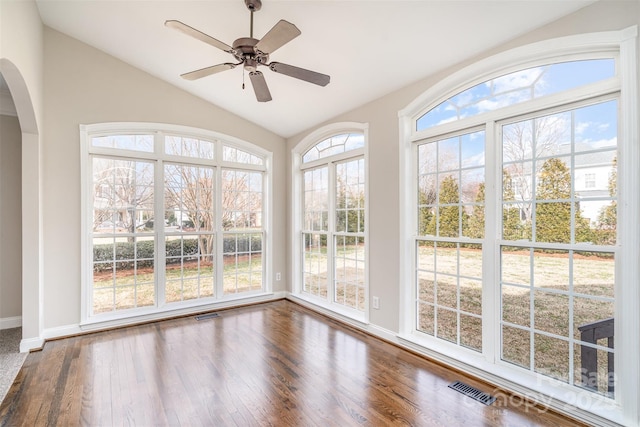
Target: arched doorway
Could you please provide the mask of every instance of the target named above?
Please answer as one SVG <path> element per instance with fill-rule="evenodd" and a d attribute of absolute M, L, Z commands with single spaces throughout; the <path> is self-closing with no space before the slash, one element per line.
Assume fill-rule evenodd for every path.
<path fill-rule="evenodd" d="M 0 72 L 0 237 L 0 293 L 0 328 L 3 341 L 7 334 L 16 335 L 14 329 L 22 326 L 22 253 L 21 184 L 21 151 L 22 139 L 21 130 L 14 103 L 6 82 Z"/>
<path fill-rule="evenodd" d="M 26 83 L 20 71 L 11 61 L 5 58 L 0 58 L 0 72 L 11 96 L 19 123 L 21 143 L 20 151 L 21 163 L 20 186 L 21 184 L 21 240 L 21 302 L 22 340 L 19 349 L 24 352 L 41 347 L 43 343 L 42 333 L 43 329 L 42 282 L 42 231 L 40 169 L 40 134 L 31 96 Z"/>

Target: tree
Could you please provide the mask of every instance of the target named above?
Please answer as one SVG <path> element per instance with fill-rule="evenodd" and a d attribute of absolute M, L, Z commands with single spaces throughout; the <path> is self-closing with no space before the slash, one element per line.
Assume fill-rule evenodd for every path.
<path fill-rule="evenodd" d="M 468 219 L 468 215 L 464 210 L 460 213 L 459 201 L 460 203 L 459 187 L 457 181 L 453 176 L 449 175 L 441 182 L 438 194 L 438 206 L 439 216 L 433 216 L 427 226 L 427 234 L 436 235 L 436 227 L 440 237 L 458 237 L 460 233 L 460 224 L 464 230 Z"/>
<path fill-rule="evenodd" d="M 355 233 L 360 232 L 364 232 L 364 204 L 365 200 L 363 187 L 357 184 L 357 177 L 355 177 L 356 182 L 349 185 L 349 179 L 345 179 L 344 175 L 338 175 L 336 178 L 336 231 L 341 232 L 350 232 Z"/>
<path fill-rule="evenodd" d="M 435 217 L 434 206 L 437 199 L 437 195 L 435 187 L 431 182 L 435 180 L 434 175 L 429 175 L 421 178 L 421 184 L 418 190 L 418 231 L 419 235 L 424 235 L 428 234 L 429 225 Z"/>
<path fill-rule="evenodd" d="M 511 205 L 503 203 L 502 212 L 503 219 L 502 224 L 502 238 L 505 240 L 519 240 L 528 237 L 525 232 L 525 225 L 521 219 L 521 208 L 516 204 Z M 513 187 L 513 183 L 511 175 L 507 169 L 503 169 L 503 202 L 515 201 L 515 193 Z"/>
<path fill-rule="evenodd" d="M 559 158 L 550 158 L 543 163 L 538 179 L 538 184 L 536 188 L 536 197 L 538 201 L 536 205 L 535 220 L 536 240 L 540 242 L 571 243 L 571 202 L 555 200 L 568 200 L 571 196 L 571 177 L 569 168 Z M 575 241 L 579 242 L 592 241 L 592 234 L 588 220 L 581 215 L 578 203 L 575 203 L 574 208 Z"/>
<path fill-rule="evenodd" d="M 196 233 L 215 230 L 214 217 L 214 194 L 213 169 L 204 167 L 181 165 L 170 165 L 165 170 L 165 216 L 168 221 L 178 211 L 180 226 L 188 221 Z M 212 235 L 198 234 L 199 255 L 203 256 L 203 260 L 212 261 L 212 256 L 215 243 Z"/>
<path fill-rule="evenodd" d="M 94 218 L 93 231 L 101 229 L 115 231 L 119 229 L 132 234 L 143 228 L 153 220 L 153 205 L 154 201 L 153 180 L 153 164 L 146 162 L 95 158 L 93 165 L 93 194 Z M 133 237 L 129 236 L 128 240 L 132 243 Z"/>
<path fill-rule="evenodd" d="M 561 114 L 552 115 L 510 124 L 503 127 L 502 149 L 504 162 L 509 162 L 510 181 L 515 189 L 514 200 L 527 202 L 517 204 L 526 221 L 530 221 L 532 217 L 531 206 L 528 202 L 532 197 L 533 192 L 531 176 L 531 159 L 535 156 L 546 156 L 555 154 L 561 141 L 565 140 L 567 129 L 566 118 Z"/>
<path fill-rule="evenodd" d="M 598 244 L 607 245 L 612 245 L 616 243 L 617 225 L 617 201 L 613 199 L 608 206 L 603 207 L 599 213 L 597 224 L 598 234 Z M 617 192 L 617 158 L 614 158 L 612 169 L 608 182 L 609 195 L 615 199 Z"/>
<path fill-rule="evenodd" d="M 484 237 L 485 217 L 485 183 L 479 183 L 478 189 L 475 200 L 476 204 L 473 208 L 472 214 L 467 223 L 467 227 L 464 234 L 469 237 L 474 238 L 481 239 Z"/>

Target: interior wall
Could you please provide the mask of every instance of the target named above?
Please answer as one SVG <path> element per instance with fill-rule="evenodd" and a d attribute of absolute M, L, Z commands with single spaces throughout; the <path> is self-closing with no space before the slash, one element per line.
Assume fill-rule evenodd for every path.
<path fill-rule="evenodd" d="M 13 98 L 21 128 L 22 172 L 22 334 L 21 351 L 39 347 L 41 343 L 41 333 L 43 329 L 42 274 L 42 220 L 41 197 L 41 157 L 42 135 L 40 131 L 43 114 L 43 27 L 35 0 L 22 1 L 0 1 L 0 71 L 7 82 Z"/>
<path fill-rule="evenodd" d="M 46 139 L 44 150 L 44 221 L 45 329 L 76 325 L 80 322 L 81 268 L 80 227 L 81 202 L 80 193 L 80 148 L 79 125 L 106 122 L 150 122 L 175 124 L 212 130 L 250 142 L 273 152 L 273 186 L 274 220 L 273 239 L 274 272 L 286 272 L 285 223 L 285 169 L 286 155 L 284 139 L 258 126 L 179 89 L 81 42 L 49 28 L 45 28 L 44 70 L 45 106 L 47 113 L 44 124 Z M 285 280 L 274 283 L 274 291 L 286 291 Z"/>
<path fill-rule="evenodd" d="M 533 31 L 448 69 L 442 70 L 402 89 L 332 119 L 286 140 L 289 159 L 291 151 L 306 135 L 321 127 L 334 122 L 352 121 L 369 123 L 369 164 L 369 278 L 370 296 L 378 296 L 380 300 L 380 309 L 370 309 L 370 324 L 394 333 L 399 332 L 401 284 L 398 279 L 400 275 L 399 244 L 400 216 L 398 210 L 390 207 L 399 205 L 400 178 L 399 163 L 399 130 L 398 111 L 406 107 L 413 99 L 444 78 L 466 66 L 479 60 L 508 49 L 547 39 L 576 34 L 622 29 L 634 25 L 640 25 L 640 4 L 636 1 L 606 1 L 592 4 L 566 17 Z M 290 217 L 292 200 L 289 196 L 287 213 Z M 291 186 L 292 179 L 290 170 L 287 183 Z M 289 277 L 290 284 L 297 279 Z"/>
<path fill-rule="evenodd" d="M 21 224 L 21 130 L 17 116 L 0 115 L 0 328 L 16 327 L 16 319 L 22 315 L 22 264 L 21 255 L 22 251 Z"/>

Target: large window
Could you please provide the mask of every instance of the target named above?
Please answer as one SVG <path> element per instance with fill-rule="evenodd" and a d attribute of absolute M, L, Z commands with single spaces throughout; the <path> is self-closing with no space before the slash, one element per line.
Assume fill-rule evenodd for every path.
<path fill-rule="evenodd" d="M 509 68 L 505 59 L 495 58 L 494 68 L 510 70 L 499 75 L 480 64 L 453 77 L 419 99 L 401 115 L 406 137 L 401 158 L 408 170 L 404 175 L 409 193 L 402 195 L 406 224 L 404 261 L 405 307 L 403 337 L 449 357 L 611 419 L 621 419 L 622 413 L 637 417 L 634 391 L 638 387 L 637 360 L 627 356 L 635 351 L 635 339 L 625 340 L 638 334 L 638 280 L 638 184 L 637 163 L 637 94 L 635 90 L 635 33 L 619 33 L 607 52 L 597 48 L 590 54 L 577 42 L 575 55 L 553 56 L 553 50 L 530 49 L 529 67 Z M 512 55 L 513 60 L 525 64 L 526 48 Z M 461 88 L 466 78 L 466 89 L 448 94 L 446 87 Z M 478 69 L 485 69 L 485 80 L 477 80 Z"/>
<path fill-rule="evenodd" d="M 416 327 L 423 332 L 477 351 L 482 350 L 482 240 L 484 233 L 485 170 L 484 166 L 485 144 L 485 134 L 483 130 L 419 144 L 417 148 L 418 192 L 417 198 L 418 214 L 418 237 L 416 241 L 416 276 L 418 321 Z"/>
<path fill-rule="evenodd" d="M 364 321 L 366 314 L 367 292 L 366 243 L 366 184 L 365 135 L 362 129 L 348 131 L 334 132 L 318 140 L 313 138 L 311 146 L 303 142 L 304 147 L 297 155 L 298 169 L 295 173 L 300 183 L 299 203 L 300 209 L 296 214 L 300 216 L 299 227 L 296 233 L 299 237 L 299 252 L 296 258 L 300 283 L 296 292 L 296 296 Z"/>
<path fill-rule="evenodd" d="M 85 321 L 102 320 L 215 302 L 219 300 L 252 295 L 266 291 L 266 217 L 269 153 L 250 144 L 205 132 L 196 136 L 191 129 L 173 127 L 146 129 L 145 125 L 115 124 L 85 126 L 82 130 L 84 167 L 86 171 L 84 190 L 85 222 L 85 253 L 92 255 L 85 260 L 83 311 Z"/>

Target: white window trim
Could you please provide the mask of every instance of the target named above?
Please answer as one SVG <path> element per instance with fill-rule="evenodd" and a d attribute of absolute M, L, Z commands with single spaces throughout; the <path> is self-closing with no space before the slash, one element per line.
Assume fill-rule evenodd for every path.
<path fill-rule="evenodd" d="M 369 323 L 369 233 L 369 199 L 368 132 L 369 125 L 366 123 L 350 122 L 331 123 L 314 131 L 302 139 L 292 150 L 292 176 L 291 195 L 292 199 L 290 248 L 292 248 L 291 259 L 292 295 L 306 302 L 323 308 L 351 320 L 365 324 Z M 303 210 L 301 193 L 303 184 L 302 175 L 302 170 L 319 165 L 346 159 L 364 153 L 365 167 L 365 270 L 365 308 L 364 313 L 305 293 L 302 289 L 302 243 L 300 238 L 303 228 L 302 214 Z M 363 133 L 365 140 L 364 149 L 351 150 L 346 152 L 302 164 L 302 157 L 306 151 L 319 142 L 329 137 L 350 132 Z"/>
<path fill-rule="evenodd" d="M 636 260 L 640 257 L 640 224 L 631 214 L 640 212 L 640 175 L 638 168 L 640 156 L 638 120 L 637 25 L 618 31 L 584 34 L 543 41 L 517 48 L 486 58 L 451 75 L 420 95 L 399 113 L 400 187 L 400 305 L 400 328 L 398 338 L 407 345 L 455 367 L 465 370 L 496 384 L 522 394 L 562 412 L 599 424 L 617 423 L 630 426 L 640 424 L 640 341 L 640 288 L 637 284 L 640 277 L 640 268 Z M 624 372 L 624 377 L 616 386 L 616 400 L 613 401 L 553 380 L 533 380 L 531 376 L 496 362 L 495 342 L 483 335 L 484 356 L 438 340 L 417 338 L 415 332 L 415 290 L 413 285 L 415 216 L 413 208 L 417 185 L 416 171 L 411 162 L 416 158 L 416 141 L 435 134 L 427 130 L 417 133 L 415 126 L 416 119 L 454 94 L 495 77 L 555 58 L 571 59 L 579 55 L 597 56 L 607 52 L 619 52 L 618 82 L 606 81 L 598 89 L 604 93 L 608 85 L 620 91 L 621 123 L 619 130 L 620 149 L 619 174 L 626 177 L 629 186 L 619 185 L 618 193 L 621 201 L 619 212 L 621 227 L 626 231 L 619 241 L 625 247 L 625 251 L 618 251 L 616 297 L 616 311 L 626 325 L 622 331 L 622 322 L 616 322 L 616 372 Z M 499 307 L 495 307 L 495 295 L 483 295 L 483 309 L 494 313 L 499 312 Z M 483 116 L 482 122 L 489 123 L 487 133 L 496 132 L 492 116 Z M 490 171 L 487 175 L 487 188 L 495 188 L 497 179 Z M 496 266 L 485 263 L 486 277 L 495 274 Z M 487 207 L 486 216 L 499 220 L 494 207 Z M 496 328 L 494 318 L 482 328 Z M 487 172 L 492 166 L 488 163 L 498 161 L 487 157 Z M 459 122 L 450 126 L 460 129 L 463 124 Z M 636 283 L 623 289 L 622 283 Z M 492 141 L 494 136 L 487 134 L 487 141 Z M 535 102 L 548 103 L 543 99 Z M 442 127 L 437 132 L 444 132 Z"/>
<path fill-rule="evenodd" d="M 273 244 L 271 236 L 273 227 L 272 210 L 273 202 L 272 175 L 273 153 L 252 143 L 218 132 L 186 126 L 157 123 L 135 122 L 109 122 L 111 123 L 80 124 L 81 172 L 81 317 L 80 330 L 92 330 L 163 318 L 237 305 L 239 301 L 258 301 L 272 298 Z M 92 192 L 91 178 L 89 175 L 91 155 L 104 155 L 116 158 L 119 153 L 125 153 L 135 159 L 192 164 L 209 165 L 217 167 L 216 182 L 219 182 L 221 169 L 239 169 L 247 170 L 264 171 L 263 226 L 265 264 L 263 290 L 226 295 L 219 292 L 220 272 L 216 277 L 216 296 L 205 300 L 197 299 L 169 305 L 160 300 L 165 291 L 158 286 L 155 305 L 141 308 L 90 316 L 91 294 L 88 289 L 92 279 L 92 270 L 88 264 L 92 261 L 91 242 L 87 233 L 88 221 L 93 215 L 91 202 Z M 216 145 L 214 159 L 200 159 L 164 154 L 164 146 L 155 145 L 154 152 L 131 151 L 98 147 L 91 147 L 91 138 L 96 136 L 120 134 L 138 134 L 140 133 L 151 134 L 174 135 L 214 141 Z M 253 165 L 222 161 L 222 145 L 234 147 L 262 157 L 265 165 Z M 214 234 L 219 235 L 223 232 L 218 224 Z M 155 179 L 162 175 L 156 167 Z M 223 256 L 218 247 L 217 258 Z M 222 197 L 216 191 L 216 198 Z"/>

